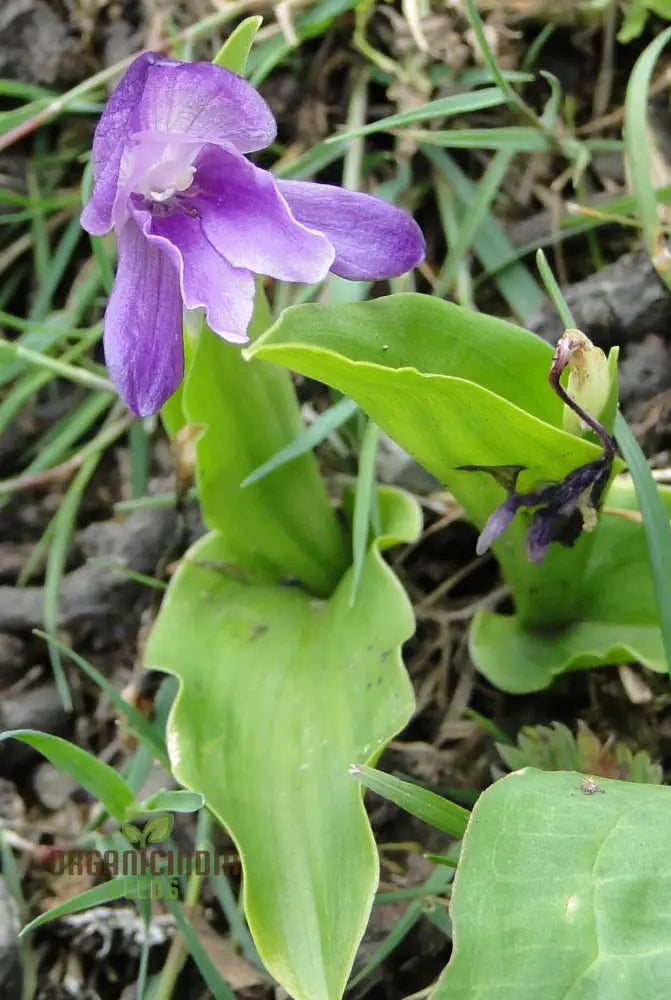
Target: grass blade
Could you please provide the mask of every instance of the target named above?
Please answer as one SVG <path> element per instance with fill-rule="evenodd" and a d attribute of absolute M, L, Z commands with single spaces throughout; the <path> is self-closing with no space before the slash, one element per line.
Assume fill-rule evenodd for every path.
<path fill-rule="evenodd" d="M 380 431 L 372 421 L 368 421 L 363 437 L 359 460 L 359 471 L 357 481 L 352 525 L 353 569 L 350 603 L 353 607 L 356 600 L 356 595 L 368 544 L 370 526 L 376 515 L 375 474 L 375 462 Z"/>
<path fill-rule="evenodd" d="M 668 512 L 661 498 L 657 485 L 652 476 L 646 459 L 633 433 L 619 411 L 615 423 L 615 436 L 632 478 L 642 518 L 647 541 L 653 582 L 660 619 L 660 625 L 668 669 L 671 675 L 671 525 Z"/>
<path fill-rule="evenodd" d="M 637 60 L 628 83 L 625 100 L 624 134 L 626 163 L 644 234 L 646 247 L 652 259 L 660 261 L 659 274 L 667 283 L 671 285 L 671 270 L 668 259 L 660 258 L 661 238 L 659 218 L 653 180 L 653 172 L 647 121 L 648 91 L 653 70 L 659 56 L 671 37 L 671 27 L 669 27 L 650 43 Z"/>
<path fill-rule="evenodd" d="M 424 822 L 457 838 L 463 838 L 470 815 L 469 811 L 418 785 L 399 779 L 392 775 L 364 765 L 352 765 L 350 772 L 366 787 L 394 803 Z"/>
<path fill-rule="evenodd" d="M 323 441 L 326 437 L 349 419 L 358 409 L 358 405 L 348 398 L 343 398 L 323 413 L 291 442 L 255 470 L 242 482 L 241 486 L 246 487 L 257 482 L 280 467 L 311 450 Z"/>

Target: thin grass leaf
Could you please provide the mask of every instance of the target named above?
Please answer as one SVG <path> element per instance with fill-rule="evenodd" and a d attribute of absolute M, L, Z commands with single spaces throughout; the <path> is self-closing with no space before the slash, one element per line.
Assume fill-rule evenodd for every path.
<path fill-rule="evenodd" d="M 99 462 L 102 452 L 98 451 L 86 459 L 75 476 L 54 519 L 52 539 L 47 560 L 44 589 L 44 618 L 45 632 L 51 634 L 57 632 L 59 612 L 60 589 L 66 563 L 71 538 L 83 493 Z M 58 648 L 48 641 L 49 655 L 59 696 L 66 711 L 71 711 L 73 706 L 69 686 L 61 662 Z"/>
<path fill-rule="evenodd" d="M 408 908 L 370 958 L 351 980 L 348 985 L 348 989 L 352 989 L 373 972 L 387 957 L 391 955 L 426 911 L 426 903 L 418 900 L 411 903 Z M 448 888 L 454 878 L 454 873 L 452 869 L 442 866 L 435 869 L 422 887 L 426 896 L 434 896 L 443 894 Z"/>
<path fill-rule="evenodd" d="M 494 282 L 515 315 L 522 323 L 541 308 L 546 300 L 528 269 L 516 259 L 515 252 L 504 231 L 491 214 L 487 213 L 473 238 L 473 248 L 482 266 L 489 272 L 495 272 Z M 450 155 L 434 147 L 421 145 L 421 151 L 433 165 L 448 189 L 456 195 L 461 206 L 468 206 L 476 195 L 477 187 L 463 172 Z"/>
<path fill-rule="evenodd" d="M 360 453 L 352 525 L 353 570 L 350 597 L 350 606 L 354 605 L 368 545 L 371 524 L 377 520 L 377 500 L 375 490 L 375 463 L 380 433 L 379 428 L 372 421 L 368 421 L 363 436 Z"/>
<path fill-rule="evenodd" d="M 177 496 L 174 491 L 151 495 L 123 501 L 119 501 L 114 504 L 114 511 L 117 513 L 126 513 L 142 509 L 167 509 L 175 506 L 177 502 Z M 187 491 L 184 497 L 184 502 L 192 502 L 198 498 L 197 488 L 193 485 Z"/>
<path fill-rule="evenodd" d="M 505 96 L 499 87 L 490 87 L 482 90 L 436 99 L 410 111 L 392 115 L 363 126 L 339 132 L 323 141 L 328 144 L 390 130 L 439 117 L 452 117 L 499 106 L 506 102 Z"/>
<path fill-rule="evenodd" d="M 54 252 L 49 261 L 44 275 L 39 285 L 36 298 L 31 309 L 31 318 L 42 320 L 48 312 L 54 295 L 72 258 L 76 248 L 82 237 L 82 233 L 78 215 L 71 219 L 62 234 Z"/>
<path fill-rule="evenodd" d="M 21 930 L 20 935 L 22 937 L 43 925 L 53 920 L 111 902 L 123 898 L 137 898 L 147 889 L 151 881 L 151 875 L 142 875 L 116 878 L 81 893 L 60 904 L 53 907 L 30 922 Z"/>
<path fill-rule="evenodd" d="M 27 476 L 41 471 L 59 463 L 68 452 L 72 445 L 88 432 L 101 415 L 111 404 L 110 393 L 98 391 L 88 396 L 78 407 L 59 421 L 49 434 L 45 435 L 36 445 L 37 455 L 24 469 L 22 475 Z M 0 493 L 3 486 L 0 482 Z"/>
<path fill-rule="evenodd" d="M 646 247 L 653 261 L 660 259 L 660 226 L 657 205 L 652 180 L 652 163 L 647 122 L 648 90 L 655 65 L 662 51 L 671 38 L 670 26 L 649 44 L 637 60 L 628 82 L 625 100 L 624 129 L 625 155 L 628 172 L 644 234 Z M 671 265 L 662 257 L 658 271 L 667 284 L 671 284 Z"/>
<path fill-rule="evenodd" d="M 330 434 L 351 418 L 358 408 L 357 404 L 348 398 L 343 398 L 319 416 L 310 426 L 306 428 L 288 445 L 283 448 L 249 475 L 241 484 L 243 488 L 252 485 L 282 466 L 311 450 L 318 445 Z"/>
<path fill-rule="evenodd" d="M 364 765 L 352 765 L 350 772 L 367 788 L 388 799 L 411 814 L 434 827 L 458 839 L 463 838 L 470 816 L 469 811 L 418 785 L 401 780 L 392 775 Z"/>
<path fill-rule="evenodd" d="M 669 671 L 671 675 L 671 525 L 667 509 L 662 499 L 657 485 L 652 477 L 648 463 L 633 433 L 622 415 L 618 411 L 615 422 L 615 437 L 632 477 L 646 535 L 656 600 L 660 618 L 660 627 Z"/>
<path fill-rule="evenodd" d="M 259 956 L 243 916 L 242 907 L 235 898 L 228 879 L 225 875 L 219 872 L 215 872 L 209 878 L 210 886 L 220 905 L 230 929 L 232 938 L 248 961 L 266 975 L 266 970 Z"/>
<path fill-rule="evenodd" d="M 33 264 L 36 284 L 39 288 L 47 277 L 50 255 L 49 239 L 45 216 L 41 204 L 41 194 L 36 171 L 32 162 L 27 170 L 26 179 L 32 217 L 30 230 L 33 253 Z M 39 143 L 44 140 L 38 135 L 35 143 L 37 153 L 39 149 Z"/>
<path fill-rule="evenodd" d="M 524 106 L 521 99 L 514 90 L 505 76 L 499 68 L 497 60 L 488 43 L 483 24 L 475 0 L 464 0 L 465 12 L 479 47 L 485 66 L 504 95 L 507 103 L 513 108 L 518 110 Z"/>
<path fill-rule="evenodd" d="M 89 662 L 54 635 L 35 628 L 32 633 L 48 642 L 69 658 L 104 691 L 120 715 L 124 716 L 137 737 L 155 759 L 169 772 L 170 768 L 165 742 L 157 727 L 150 722 L 133 706 L 127 702 L 108 679 Z"/>
<path fill-rule="evenodd" d="M 170 898 L 170 894 L 166 890 L 163 896 L 165 904 L 174 917 L 178 928 L 185 939 L 188 950 L 204 980 L 216 1000 L 236 1000 L 235 995 L 220 975 L 185 914 L 182 903 L 178 900 Z"/>
<path fill-rule="evenodd" d="M 128 437 L 130 460 L 130 478 L 132 497 L 142 497 L 147 493 L 151 456 L 149 435 L 142 420 L 134 420 L 129 427 Z"/>
<path fill-rule="evenodd" d="M 113 562 L 102 557 L 90 557 L 87 561 L 88 564 L 100 567 L 111 571 L 117 573 L 124 578 L 141 584 L 155 590 L 165 591 L 168 586 L 167 582 L 133 570 L 123 564 Z"/>
<path fill-rule="evenodd" d="M 517 126 L 504 126 L 488 128 L 469 128 L 449 130 L 411 130 L 408 134 L 417 141 L 445 148 L 483 149 L 494 150 L 506 149 L 514 153 L 527 153 L 548 151 L 551 147 L 550 141 L 544 133 L 531 127 Z"/>
<path fill-rule="evenodd" d="M 497 196 L 514 154 L 509 150 L 499 150 L 492 159 L 483 176 L 475 187 L 474 195 L 460 220 L 460 227 L 457 240 L 450 245 L 447 256 L 439 273 L 434 293 L 440 297 L 447 291 L 455 277 L 462 260 L 474 241 L 475 235 L 485 221 L 492 203 Z"/>
<path fill-rule="evenodd" d="M 124 820 L 133 805 L 134 799 L 131 790 L 115 769 L 69 741 L 53 735 L 29 729 L 18 729 L 0 733 L 0 740 L 15 738 L 33 747 L 57 768 L 64 771 L 87 790 L 94 798 L 103 803 L 108 812 L 120 822 Z"/>
<path fill-rule="evenodd" d="M 104 389 L 110 392 L 114 392 L 114 388 L 108 380 L 84 369 L 75 367 L 71 365 L 24 347 L 20 344 L 0 339 L 0 355 L 4 352 L 9 355 L 31 364 L 47 369 L 57 375 L 66 379 L 90 388 Z"/>
<path fill-rule="evenodd" d="M 317 144 L 298 157 L 288 159 L 285 163 L 281 161 L 272 168 L 275 176 L 286 179 L 308 179 L 343 157 L 347 148 L 346 142 L 334 136 Z"/>
<path fill-rule="evenodd" d="M 575 322 L 567 303 L 564 297 L 543 251 L 539 249 L 536 255 L 536 262 L 543 281 L 550 297 L 566 329 L 575 328 Z"/>

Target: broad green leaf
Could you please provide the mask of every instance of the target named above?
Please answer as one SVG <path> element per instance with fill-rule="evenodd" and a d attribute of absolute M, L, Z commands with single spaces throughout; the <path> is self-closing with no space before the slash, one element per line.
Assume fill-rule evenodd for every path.
<path fill-rule="evenodd" d="M 3 732 L 0 739 L 16 738 L 34 747 L 56 767 L 64 771 L 80 784 L 96 799 L 101 802 L 112 816 L 122 823 L 132 810 L 134 799 L 132 792 L 120 775 L 110 766 L 77 746 L 57 736 L 26 729 Z"/>
<path fill-rule="evenodd" d="M 404 294 L 336 309 L 314 305 L 291 308 L 247 352 L 253 356 L 275 361 L 332 385 L 357 401 L 376 423 L 449 487 L 476 525 L 482 527 L 492 510 L 505 499 L 505 490 L 486 471 L 462 471 L 461 466 L 525 466 L 517 484 L 522 491 L 561 478 L 578 465 L 598 457 L 598 447 L 561 431 L 562 405 L 547 383 L 553 349 L 539 338 L 511 324 L 422 295 Z M 574 620 L 580 614 L 581 594 L 576 586 L 593 542 L 593 535 L 584 534 L 571 551 L 555 545 L 540 568 L 527 563 L 524 546 L 525 516 L 520 514 L 493 547 L 513 591 L 519 616 L 526 623 L 552 627 Z"/>
<path fill-rule="evenodd" d="M 204 517 L 208 527 L 230 533 L 233 560 L 253 554 L 286 576 L 295 577 L 319 594 L 329 594 L 348 562 L 345 539 L 323 485 L 313 455 L 304 454 L 243 490 L 240 485 L 250 474 L 298 436 L 302 429 L 299 410 L 288 372 L 260 360 L 244 361 L 239 347 L 226 343 L 203 325 L 184 385 L 183 398 L 184 413 L 192 426 L 205 428 L 196 445 L 198 490 Z M 264 298 L 259 294 L 250 335 L 266 327 L 270 320 Z"/>
<path fill-rule="evenodd" d="M 599 779 L 597 785 L 583 785 L 583 776 L 573 772 L 545 772 L 525 768 L 493 784 L 478 800 L 469 823 L 454 883 L 451 906 L 455 945 L 451 960 L 431 996 L 432 1000 L 569 1000 L 646 1000 L 666 996 L 671 975 L 671 912 L 668 902 L 671 880 L 671 856 L 668 849 L 668 831 L 671 824 L 671 792 L 667 787 Z"/>
<path fill-rule="evenodd" d="M 34 919 L 21 929 L 20 935 L 22 936 L 53 920 L 124 898 L 130 899 L 142 896 L 143 891 L 149 886 L 152 879 L 150 875 L 121 877 L 110 880 L 83 892 L 51 908 Z"/>
<path fill-rule="evenodd" d="M 407 597 L 380 554 L 380 548 L 418 535 L 419 510 L 406 494 L 386 488 L 378 493 L 383 534 L 365 557 L 355 605 L 350 606 L 351 570 L 345 573 L 330 599 L 320 601 L 288 579 L 283 586 L 260 552 L 239 561 L 235 544 L 214 532 L 191 548 L 172 580 L 146 651 L 146 664 L 177 674 L 181 687 L 168 726 L 173 771 L 183 785 L 203 793 L 209 807 L 231 831 L 243 862 L 247 920 L 264 964 L 292 996 L 302 1000 L 336 1000 L 341 996 L 370 910 L 378 878 L 377 853 L 362 803 L 361 789 L 347 771 L 353 761 L 373 761 L 391 737 L 407 722 L 413 707 L 412 687 L 400 661 L 399 646 L 413 632 L 413 616 Z"/>
<path fill-rule="evenodd" d="M 476 614 L 469 637 L 471 655 L 479 670 L 495 684 L 507 690 L 521 693 L 540 689 L 549 685 L 555 676 L 566 671 L 635 660 L 660 673 L 667 669 L 643 524 L 612 513 L 608 509 L 637 512 L 636 496 L 631 480 L 615 479 L 606 497 L 604 513 L 595 532 L 594 544 L 583 574 L 569 584 L 580 597 L 580 619 L 550 633 L 528 629 L 514 616 L 504 616 L 484 609 Z M 671 488 L 659 491 L 667 509 L 671 514 Z"/>
<path fill-rule="evenodd" d="M 468 810 L 447 800 L 433 792 L 410 782 L 400 780 L 394 776 L 362 765 L 352 765 L 350 772 L 366 787 L 389 799 L 413 815 L 454 837 L 461 838 L 465 831 L 469 816 Z"/>

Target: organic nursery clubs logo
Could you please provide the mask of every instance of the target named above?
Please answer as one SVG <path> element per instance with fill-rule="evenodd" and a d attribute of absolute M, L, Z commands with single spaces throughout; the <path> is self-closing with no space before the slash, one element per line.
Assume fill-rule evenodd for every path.
<path fill-rule="evenodd" d="M 240 871 L 240 859 L 235 851 L 222 852 L 202 849 L 190 851 L 155 846 L 167 841 L 174 829 L 174 817 L 167 813 L 155 814 L 142 826 L 129 822 L 122 823 L 120 831 L 130 846 L 126 849 L 111 848 L 107 850 L 88 849 L 54 850 L 50 852 L 48 867 L 53 875 L 67 874 L 124 878 L 123 896 L 127 898 L 179 898 L 179 878 L 192 875 L 207 876 L 214 874 L 237 875 Z"/>

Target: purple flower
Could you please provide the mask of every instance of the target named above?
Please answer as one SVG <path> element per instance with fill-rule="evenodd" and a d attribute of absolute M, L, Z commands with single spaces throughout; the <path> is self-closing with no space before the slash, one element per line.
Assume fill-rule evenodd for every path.
<path fill-rule="evenodd" d="M 520 508 L 535 509 L 526 533 L 526 547 L 528 559 L 538 565 L 542 562 L 552 541 L 571 548 L 583 532 L 594 530 L 606 487 L 610 478 L 616 453 L 616 442 L 606 429 L 577 399 L 570 397 L 560 382 L 560 377 L 567 365 L 574 372 L 574 364 L 580 376 L 576 381 L 583 397 L 600 408 L 604 407 L 610 387 L 606 380 L 605 391 L 602 384 L 607 378 L 607 362 L 586 336 L 576 329 L 567 329 L 559 340 L 553 357 L 549 375 L 550 385 L 578 421 L 577 425 L 591 429 L 601 441 L 604 450 L 598 458 L 571 471 L 563 480 L 524 494 L 516 492 L 518 476 L 526 467 L 519 465 L 497 466 L 470 465 L 459 467 L 465 471 L 479 471 L 489 473 L 507 491 L 507 498 L 489 517 L 476 545 L 477 554 L 482 555 L 510 524 Z M 589 386 L 590 377 L 595 385 Z"/>
<path fill-rule="evenodd" d="M 249 84 L 232 72 L 208 63 L 183 63 L 148 52 L 132 63 L 106 105 L 93 141 L 94 191 L 81 216 L 82 227 L 96 236 L 116 229 L 119 252 L 118 271 L 105 316 L 104 344 L 107 367 L 123 398 L 139 416 L 156 412 L 179 385 L 183 375 L 182 308 L 204 307 L 210 327 L 228 341 L 244 344 L 253 308 L 254 272 L 287 281 L 311 283 L 323 279 L 329 270 L 350 279 L 380 279 L 401 275 L 424 259 L 424 240 L 415 222 L 404 212 L 379 199 L 323 184 L 279 180 L 253 165 L 244 154 L 266 147 L 275 138 L 276 126 L 268 105 Z"/>
<path fill-rule="evenodd" d="M 490 516 L 477 542 L 476 553 L 481 556 L 510 524 L 518 510 L 536 508 L 526 532 L 526 547 L 528 559 L 538 565 L 542 562 L 551 543 L 556 542 L 571 548 L 584 530 L 593 530 L 606 486 L 612 470 L 613 454 L 605 452 L 595 460 L 571 471 L 564 480 L 524 494 L 515 492 L 517 478 L 523 467 L 510 467 L 462 466 L 463 471 L 484 471 L 492 476 L 509 491 L 507 498 Z"/>

